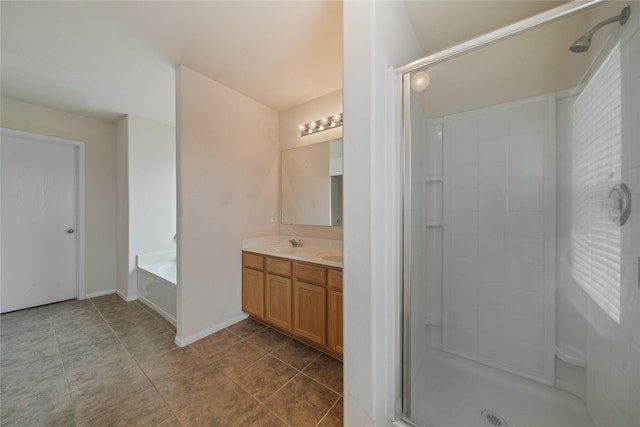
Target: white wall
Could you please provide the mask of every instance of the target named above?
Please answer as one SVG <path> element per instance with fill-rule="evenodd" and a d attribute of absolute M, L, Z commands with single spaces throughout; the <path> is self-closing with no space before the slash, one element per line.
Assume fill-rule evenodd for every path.
<path fill-rule="evenodd" d="M 342 137 L 343 131 L 342 127 L 328 130 L 305 136 L 300 135 L 299 126 L 306 123 L 343 112 L 343 90 L 338 90 L 299 105 L 279 113 L 279 128 L 280 138 L 279 145 L 281 151 Z M 343 227 L 308 226 L 280 224 L 279 233 L 285 235 L 292 235 L 304 237 L 322 238 L 336 240 L 342 240 Z"/>
<path fill-rule="evenodd" d="M 175 242 L 173 237 L 176 233 L 176 153 L 175 128 L 170 126 L 131 116 L 128 116 L 128 179 L 129 213 L 128 278 L 128 287 L 127 296 L 131 298 L 137 296 L 136 258 L 138 254 L 175 250 Z"/>
<path fill-rule="evenodd" d="M 122 298 L 126 299 L 129 292 L 129 188 L 128 148 L 129 144 L 128 140 L 129 136 L 128 127 L 129 117 L 125 116 L 117 123 L 116 152 L 117 182 L 117 198 L 116 207 L 117 213 L 116 222 L 117 230 L 116 243 L 117 247 L 116 264 L 116 274 L 117 282 L 116 291 Z"/>
<path fill-rule="evenodd" d="M 1 126 L 7 128 L 85 142 L 85 252 L 85 276 L 86 296 L 90 298 L 93 294 L 113 291 L 116 286 L 116 124 L 46 108 L 9 99 L 1 98 Z"/>
<path fill-rule="evenodd" d="M 422 57 L 422 53 L 402 2 L 344 2 L 344 172 L 344 254 L 345 307 L 344 311 L 345 345 L 344 368 L 345 390 L 345 425 L 363 426 L 370 425 L 385 426 L 394 416 L 397 387 L 396 379 L 399 371 L 399 331 L 400 249 L 400 168 L 399 143 L 394 125 L 400 123 L 397 117 L 397 92 L 392 68 Z"/>
<path fill-rule="evenodd" d="M 272 212 L 278 212 L 279 169 L 278 115 L 275 111 L 181 65 L 177 70 L 177 92 L 178 224 L 178 330 L 177 343 L 185 344 L 208 334 L 243 316 L 241 308 L 241 246 L 242 238 L 278 234 L 278 224 L 271 221 Z"/>

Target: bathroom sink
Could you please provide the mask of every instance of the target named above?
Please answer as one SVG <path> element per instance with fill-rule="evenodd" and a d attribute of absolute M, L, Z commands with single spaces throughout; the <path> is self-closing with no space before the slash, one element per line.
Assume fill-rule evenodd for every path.
<path fill-rule="evenodd" d="M 335 262 L 343 262 L 343 256 L 341 255 L 325 255 L 320 258 L 326 261 Z"/>
<path fill-rule="evenodd" d="M 295 248 L 294 248 L 290 246 L 274 245 L 269 248 L 273 253 L 280 254 L 289 254 L 293 253 L 293 252 Z"/>

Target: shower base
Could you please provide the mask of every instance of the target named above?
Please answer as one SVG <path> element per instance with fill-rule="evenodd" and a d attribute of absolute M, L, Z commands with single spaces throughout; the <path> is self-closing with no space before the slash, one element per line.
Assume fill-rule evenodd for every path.
<path fill-rule="evenodd" d="M 582 400 L 567 392 L 551 387 L 435 349 L 428 349 L 412 384 L 412 407 L 411 419 L 414 423 L 430 427 L 481 427 L 485 426 L 510 427 L 594 427 L 593 423 Z"/>

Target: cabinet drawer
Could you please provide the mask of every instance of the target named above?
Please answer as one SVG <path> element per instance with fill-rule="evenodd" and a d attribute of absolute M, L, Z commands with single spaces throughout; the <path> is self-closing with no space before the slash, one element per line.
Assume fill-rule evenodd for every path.
<path fill-rule="evenodd" d="M 259 270 L 263 270 L 264 267 L 263 262 L 263 256 L 251 253 L 243 252 L 243 266 Z"/>
<path fill-rule="evenodd" d="M 326 269 L 324 268 L 306 264 L 296 263 L 295 266 L 295 277 L 296 279 L 315 284 L 326 285 Z"/>
<path fill-rule="evenodd" d="M 343 287 L 342 271 L 336 270 L 330 270 L 332 269 L 328 270 L 328 282 L 329 286 L 335 289 L 340 289 L 340 291 Z"/>
<path fill-rule="evenodd" d="M 292 273 L 292 262 L 280 259 L 268 257 L 266 259 L 266 268 L 267 272 L 285 276 L 291 277 Z"/>

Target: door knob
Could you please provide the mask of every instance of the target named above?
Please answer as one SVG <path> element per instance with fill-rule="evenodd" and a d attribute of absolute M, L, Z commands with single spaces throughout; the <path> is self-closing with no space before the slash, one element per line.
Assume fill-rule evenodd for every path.
<path fill-rule="evenodd" d="M 76 231 L 72 228 L 70 228 L 65 231 L 69 234 L 75 233 L 74 232 Z"/>
<path fill-rule="evenodd" d="M 622 226 L 627 222 L 631 211 L 631 192 L 625 183 L 620 183 L 613 186 L 608 193 L 606 201 L 606 210 L 611 221 L 615 224 Z"/>

